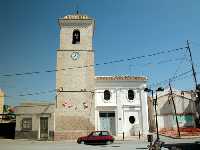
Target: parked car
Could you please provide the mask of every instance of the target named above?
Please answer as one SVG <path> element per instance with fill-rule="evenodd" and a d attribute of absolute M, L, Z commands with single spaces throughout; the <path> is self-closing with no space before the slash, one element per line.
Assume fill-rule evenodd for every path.
<path fill-rule="evenodd" d="M 114 142 L 114 137 L 107 131 L 94 131 L 92 132 L 88 135 L 83 137 L 79 137 L 77 140 L 77 143 L 80 144 L 110 144 Z"/>

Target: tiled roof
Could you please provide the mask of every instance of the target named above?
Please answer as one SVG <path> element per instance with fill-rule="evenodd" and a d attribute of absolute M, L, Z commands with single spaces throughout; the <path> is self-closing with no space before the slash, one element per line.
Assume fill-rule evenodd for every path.
<path fill-rule="evenodd" d="M 96 80 L 118 80 L 133 81 L 145 81 L 148 79 L 146 77 L 142 77 L 130 76 L 96 76 Z"/>

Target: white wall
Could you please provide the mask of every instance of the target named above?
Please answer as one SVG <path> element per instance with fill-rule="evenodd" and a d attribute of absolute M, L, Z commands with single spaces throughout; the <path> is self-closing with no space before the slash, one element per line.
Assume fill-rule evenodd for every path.
<path fill-rule="evenodd" d="M 167 115 L 165 116 L 158 116 L 158 126 L 159 130 L 165 128 L 171 129 L 172 128 L 177 128 L 176 120 L 175 116 L 171 115 Z M 195 121 L 193 116 L 185 116 L 181 115 L 183 116 L 178 116 L 179 127 L 194 127 L 195 125 Z M 189 121 L 185 118 L 189 117 L 190 119 L 190 121 Z"/>
<path fill-rule="evenodd" d="M 177 91 L 174 90 L 173 93 L 174 94 L 173 96 L 174 102 L 178 116 L 179 125 L 180 127 L 195 126 L 194 115 L 193 116 L 190 114 L 195 114 L 196 110 L 194 101 L 192 96 L 191 94 L 193 93 Z M 176 119 L 174 113 L 174 107 L 172 101 L 169 101 L 169 91 L 167 90 L 163 91 L 165 92 L 160 92 L 159 96 L 158 97 L 158 103 L 157 107 L 158 117 L 158 125 L 159 129 L 166 128 L 176 128 Z"/>
<path fill-rule="evenodd" d="M 96 110 L 95 112 L 95 116 L 96 130 L 100 129 L 99 112 L 100 111 L 115 111 L 116 123 L 116 133 L 119 137 L 120 136 L 125 132 L 125 136 L 138 135 L 139 131 L 145 135 L 147 134 L 149 129 L 148 118 L 147 93 L 143 92 L 144 88 L 147 84 L 145 82 L 131 81 L 127 82 L 117 81 L 99 81 L 96 83 L 95 98 L 95 106 Z M 105 100 L 104 99 L 104 90 L 109 90 L 111 93 L 111 99 L 107 101 Z M 135 96 L 134 100 L 129 100 L 128 97 L 128 90 L 130 89 L 134 90 Z M 134 115 L 135 119 L 135 123 L 133 124 L 132 125 L 129 121 L 129 117 Z"/>

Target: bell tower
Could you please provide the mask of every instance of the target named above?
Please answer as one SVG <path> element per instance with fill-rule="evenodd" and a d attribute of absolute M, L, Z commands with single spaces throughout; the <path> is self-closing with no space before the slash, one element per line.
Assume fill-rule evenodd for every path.
<path fill-rule="evenodd" d="M 94 53 L 92 45 L 92 42 L 94 30 L 94 20 L 86 15 L 82 15 L 78 13 L 72 15 L 68 15 L 58 19 L 60 30 L 60 46 L 57 50 L 57 62 L 56 83 L 56 87 L 57 91 L 56 98 L 55 125 L 55 132 L 54 134 L 55 140 L 64 139 L 75 139 L 79 136 L 84 135 L 94 129 L 95 114 L 94 93 L 95 86 L 94 83 L 95 79 L 94 70 Z"/>

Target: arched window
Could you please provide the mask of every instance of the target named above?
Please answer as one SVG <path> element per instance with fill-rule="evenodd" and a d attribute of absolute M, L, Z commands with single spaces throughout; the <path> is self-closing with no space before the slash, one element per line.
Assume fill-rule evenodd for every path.
<path fill-rule="evenodd" d="M 111 95 L 109 90 L 105 90 L 104 93 L 104 100 L 110 100 Z"/>
<path fill-rule="evenodd" d="M 80 31 L 79 30 L 75 30 L 74 29 L 73 34 L 72 44 L 79 44 L 80 42 Z"/>
<path fill-rule="evenodd" d="M 128 90 L 128 98 L 129 100 L 133 100 L 135 96 L 134 91 L 132 90 Z"/>

